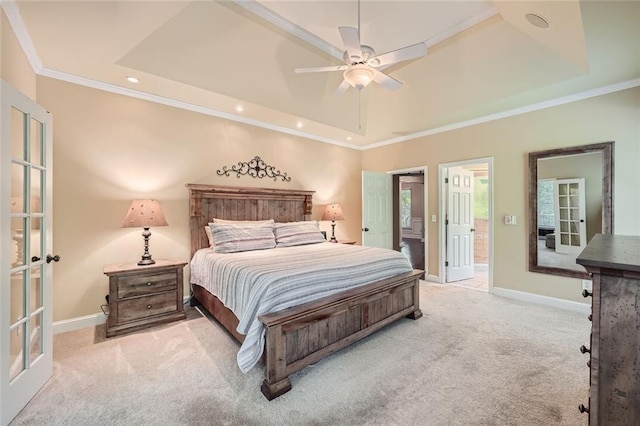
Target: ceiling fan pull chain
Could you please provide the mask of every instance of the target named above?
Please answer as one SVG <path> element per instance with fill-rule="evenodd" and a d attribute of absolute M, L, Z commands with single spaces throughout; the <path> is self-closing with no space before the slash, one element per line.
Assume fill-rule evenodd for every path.
<path fill-rule="evenodd" d="M 358 89 L 358 117 L 359 121 L 358 126 L 359 130 L 361 130 L 361 124 L 362 120 L 361 113 L 361 89 Z"/>

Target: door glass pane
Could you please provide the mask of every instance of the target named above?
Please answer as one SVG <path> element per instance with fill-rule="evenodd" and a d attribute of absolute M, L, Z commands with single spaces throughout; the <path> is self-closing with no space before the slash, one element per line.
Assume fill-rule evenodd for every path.
<path fill-rule="evenodd" d="M 42 336 L 43 332 L 42 327 L 42 317 L 43 313 L 41 312 L 32 316 L 31 324 L 30 343 L 30 365 L 33 365 L 34 362 L 42 352 Z"/>
<path fill-rule="evenodd" d="M 26 218 L 11 218 L 11 234 L 12 242 L 11 246 L 12 262 L 12 267 L 18 267 L 25 264 L 25 256 L 26 242 L 24 236 L 24 230 L 26 226 Z"/>
<path fill-rule="evenodd" d="M 12 157 L 23 160 L 26 160 L 25 153 L 26 149 L 24 141 L 25 136 L 24 131 L 25 114 L 14 107 L 12 107 L 11 116 L 11 131 L 12 153 Z"/>
<path fill-rule="evenodd" d="M 30 297 L 31 301 L 30 306 L 30 312 L 33 312 L 43 306 L 42 289 L 42 270 L 43 266 L 39 265 L 31 268 L 31 282 Z"/>
<path fill-rule="evenodd" d="M 16 206 L 24 205 L 24 185 L 26 173 L 26 166 L 21 165 L 13 163 L 11 173 L 12 171 L 11 182 L 11 193 L 12 201 L 15 201 Z"/>
<path fill-rule="evenodd" d="M 41 226 L 42 222 L 42 218 L 33 218 L 32 216 L 31 220 L 30 247 L 30 254 L 29 258 L 33 263 L 43 258 L 43 251 Z"/>
<path fill-rule="evenodd" d="M 24 270 L 19 272 L 13 273 L 11 275 L 10 299 L 11 303 L 10 314 L 10 323 L 13 324 L 21 319 L 25 317 L 25 304 L 26 282 L 26 275 Z"/>
<path fill-rule="evenodd" d="M 569 238 L 568 234 L 561 234 L 561 244 L 564 245 L 569 245 Z"/>
<path fill-rule="evenodd" d="M 31 179 L 30 208 L 32 213 L 37 212 L 42 212 L 42 194 L 41 189 L 43 188 L 42 181 L 43 171 L 36 169 L 31 169 Z"/>
<path fill-rule="evenodd" d="M 43 164 L 43 130 L 43 124 L 33 118 L 31 120 L 31 132 L 30 136 L 31 140 L 31 144 L 30 161 L 32 164 L 41 165 Z"/>
<path fill-rule="evenodd" d="M 580 238 L 579 234 L 575 234 L 571 235 L 571 245 L 574 246 L 579 247 L 580 245 Z"/>
<path fill-rule="evenodd" d="M 10 353 L 9 360 L 10 372 L 9 377 L 10 381 L 16 377 L 25 369 L 24 356 L 23 352 L 24 348 L 24 339 L 26 327 L 24 323 L 10 330 Z"/>

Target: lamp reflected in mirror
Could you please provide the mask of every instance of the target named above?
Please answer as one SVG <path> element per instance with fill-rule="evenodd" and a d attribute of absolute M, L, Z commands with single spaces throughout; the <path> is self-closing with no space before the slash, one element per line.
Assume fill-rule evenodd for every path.
<path fill-rule="evenodd" d="M 575 262 L 577 256 L 596 233 L 613 233 L 613 142 L 603 143 L 529 153 L 529 271 L 581 278 L 589 278 L 586 270 Z"/>

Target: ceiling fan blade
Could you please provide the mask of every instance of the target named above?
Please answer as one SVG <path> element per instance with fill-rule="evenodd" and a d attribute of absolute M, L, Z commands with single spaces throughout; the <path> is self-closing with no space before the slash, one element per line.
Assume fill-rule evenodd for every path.
<path fill-rule="evenodd" d="M 376 71 L 376 75 L 373 80 L 374 81 L 389 90 L 394 91 L 400 88 L 403 84 L 397 80 L 385 74 L 380 71 Z"/>
<path fill-rule="evenodd" d="M 349 27 L 339 27 L 339 31 L 344 44 L 345 49 L 348 54 L 351 63 L 356 63 L 361 61 L 363 56 L 361 47 L 360 40 L 357 28 Z"/>
<path fill-rule="evenodd" d="M 296 68 L 293 70 L 297 73 L 309 73 L 318 72 L 339 71 L 343 71 L 347 69 L 349 67 L 346 65 L 341 65 L 337 66 L 332 66 L 318 67 L 300 68 Z"/>
<path fill-rule="evenodd" d="M 427 48 L 426 43 L 422 42 L 379 55 L 369 60 L 368 65 L 375 67 L 390 65 L 403 61 L 427 55 Z"/>
<path fill-rule="evenodd" d="M 350 86 L 349 82 L 347 80 L 343 80 L 336 90 L 333 95 L 336 96 L 340 96 L 344 94 Z"/>

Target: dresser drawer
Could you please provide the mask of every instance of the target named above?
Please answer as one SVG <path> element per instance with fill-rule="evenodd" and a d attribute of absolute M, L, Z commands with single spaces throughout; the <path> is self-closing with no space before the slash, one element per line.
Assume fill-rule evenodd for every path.
<path fill-rule="evenodd" d="M 177 282 L 176 271 L 171 272 L 142 274 L 126 276 L 122 276 L 118 278 L 117 288 L 117 293 L 118 299 L 122 299 L 130 297 L 172 290 L 176 288 Z"/>
<path fill-rule="evenodd" d="M 168 292 L 142 297 L 133 298 L 125 300 L 121 300 L 118 304 L 118 322 L 123 323 L 166 313 L 173 312 L 178 310 L 178 306 L 175 292 Z"/>

